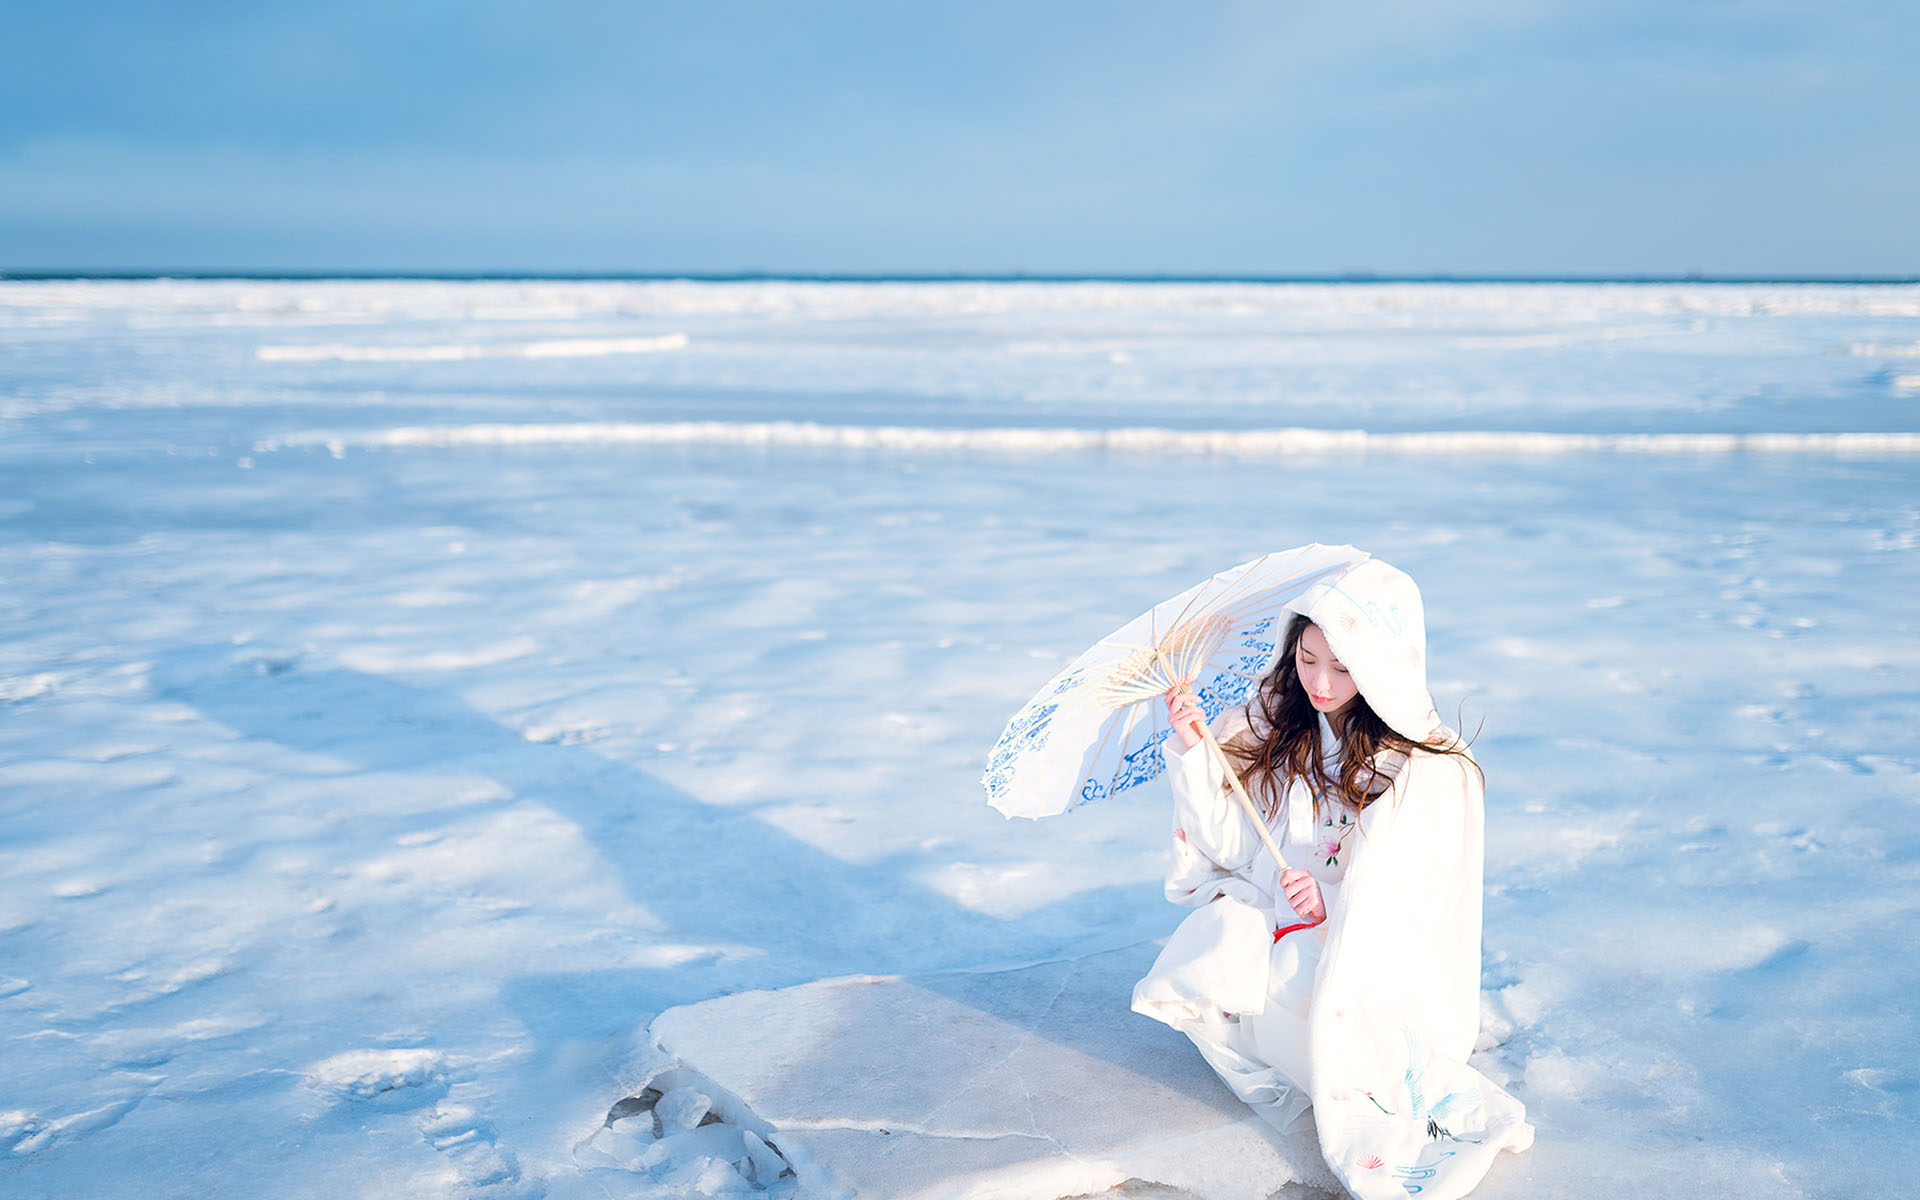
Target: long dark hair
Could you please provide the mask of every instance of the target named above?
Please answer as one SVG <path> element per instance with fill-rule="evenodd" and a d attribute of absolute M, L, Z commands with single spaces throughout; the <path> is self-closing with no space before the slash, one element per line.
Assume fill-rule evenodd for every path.
<path fill-rule="evenodd" d="M 1463 756 L 1472 764 L 1466 745 L 1442 731 L 1419 744 L 1393 730 L 1373 710 L 1362 695 L 1356 694 L 1334 723 L 1341 751 L 1337 777 L 1329 776 L 1322 760 L 1318 717 L 1297 674 L 1296 656 L 1301 638 L 1312 623 L 1305 615 L 1295 615 L 1288 627 L 1279 659 L 1248 708 L 1253 729 L 1233 737 L 1222 746 L 1269 822 L 1277 816 L 1290 779 L 1303 778 L 1319 804 L 1335 798 L 1360 811 L 1387 791 L 1393 774 L 1380 768 L 1383 754 L 1422 752 Z"/>

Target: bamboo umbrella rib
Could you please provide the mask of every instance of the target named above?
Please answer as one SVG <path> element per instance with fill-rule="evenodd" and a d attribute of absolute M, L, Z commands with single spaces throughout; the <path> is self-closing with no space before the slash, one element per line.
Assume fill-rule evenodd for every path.
<path fill-rule="evenodd" d="M 1151 688 L 1148 695 L 1117 707 L 1106 714 L 1100 714 L 1102 721 L 1109 713 L 1114 716 L 1091 756 L 1083 756 L 1083 760 L 1097 764 L 1104 756 L 1116 733 L 1121 736 L 1121 754 L 1125 754 L 1130 729 L 1125 728 L 1135 723 L 1126 715 L 1121 715 L 1125 709 L 1151 699 L 1155 695 L 1162 693 L 1173 684 L 1162 672 L 1158 679 L 1138 684 L 1143 688 Z M 1045 769 L 1049 773 L 1058 765 L 1058 752 L 1057 748 L 1044 759 Z M 1151 732 L 1157 732 L 1160 726 L 1157 709 L 1148 705 L 1153 714 Z M 1156 658 L 1149 667 L 1149 671 L 1161 667 L 1160 661 Z"/>
<path fill-rule="evenodd" d="M 1128 722 L 1124 717 L 1110 723 L 1090 760 L 1091 763 L 1098 764 L 1104 756 L 1106 748 L 1116 733 L 1120 733 L 1122 740 L 1122 752 L 1125 748 L 1125 733 L 1122 729 Z"/>
<path fill-rule="evenodd" d="M 1250 580 L 1245 577 L 1254 573 L 1250 570 L 1232 585 L 1234 589 L 1210 600 L 1202 612 L 1205 617 L 1222 617 L 1232 624 L 1238 624 L 1249 611 L 1255 610 L 1265 602 L 1258 598 L 1258 594 L 1278 587 L 1297 588 L 1302 581 L 1333 573 L 1344 568 L 1347 564 L 1335 564 L 1288 576 L 1278 582 Z M 1115 642 L 1103 638 L 1095 645 L 1124 650 L 1148 649 L 1147 645 Z M 1178 628 L 1187 621 L 1200 597 L 1190 598 L 1173 627 Z M 1235 594 L 1243 587 L 1251 589 L 1247 594 Z M 1156 620 L 1155 645 L 1159 641 Z M 1149 615 L 1157 618 L 1156 612 Z"/>
<path fill-rule="evenodd" d="M 1263 602 L 1254 595 L 1243 597 L 1237 596 L 1223 597 L 1218 608 L 1213 609 L 1213 615 L 1222 615 L 1237 624 L 1249 611 L 1257 609 Z M 1311 582 L 1318 582 L 1317 577 L 1326 575 L 1343 568 L 1345 564 L 1296 573 L 1276 583 L 1261 582 L 1257 590 L 1262 592 L 1281 587 L 1298 590 Z"/>
<path fill-rule="evenodd" d="M 1259 569 L 1272 555 L 1265 554 L 1252 561 L 1226 589 L 1222 594 L 1209 598 L 1205 612 L 1218 613 L 1227 610 L 1229 605 L 1238 601 L 1249 589 L 1256 592 L 1268 590 L 1272 585 L 1259 578 Z M 1188 614 L 1204 593 L 1206 585 L 1202 585 L 1201 590 L 1190 599 L 1181 614 L 1181 621 L 1185 620 Z M 1218 579 L 1217 575 L 1208 580 L 1209 585 Z"/>
<path fill-rule="evenodd" d="M 1076 744 L 1078 730 L 1105 722 L 1115 710 L 1082 709 L 1068 713 L 1068 722 L 1050 736 L 1050 747 L 1035 764 L 1041 775 L 1051 775 L 1060 765 L 1068 747 Z M 1113 740 L 1114 734 L 1127 724 L 1126 718 L 1122 717 L 1113 721 L 1104 732 L 1100 742 L 1091 756 L 1080 754 L 1083 761 L 1097 763 Z M 1126 644 L 1103 640 L 1097 644 L 1116 649 L 1127 649 Z M 1165 680 L 1159 691 L 1163 691 L 1177 681 Z M 1153 647 L 1131 647 L 1136 653 Z M 1158 730 L 1157 715 L 1154 730 Z"/>
<path fill-rule="evenodd" d="M 1090 710 L 1073 714 L 1061 729 L 1053 731 L 1049 737 L 1049 745 L 1035 764 L 1037 770 L 1035 774 L 1050 776 L 1063 759 L 1068 747 L 1079 745 L 1081 737 L 1080 727 L 1096 727 L 1106 721 L 1112 710 Z M 1079 750 L 1078 755 L 1084 759 L 1085 751 Z M 1073 721 L 1073 717 L 1078 717 L 1077 726 Z M 1112 735 L 1109 728 L 1107 736 Z"/>
<path fill-rule="evenodd" d="M 1253 567 L 1264 563 L 1272 555 L 1261 555 L 1248 570 L 1244 571 L 1225 595 L 1214 597 L 1202 611 L 1207 621 L 1217 617 L 1232 625 L 1242 619 L 1250 607 L 1258 607 L 1258 601 L 1251 595 L 1235 595 L 1243 588 L 1253 588 L 1257 591 L 1268 591 L 1276 586 L 1291 588 L 1298 585 L 1298 580 L 1331 572 L 1337 566 L 1324 566 L 1289 576 L 1278 585 L 1268 580 L 1249 580 L 1256 572 Z M 1112 692 L 1124 689 L 1144 689 L 1144 678 L 1139 677 L 1140 664 L 1131 664 L 1131 669 L 1138 673 L 1123 680 L 1110 675 L 1104 683 Z M 1155 645 L 1135 645 L 1102 639 L 1095 644 L 1114 649 L 1124 649 L 1139 655 L 1140 651 L 1151 651 L 1158 648 L 1158 633 Z M 1226 647 L 1218 647 L 1197 664 L 1181 663 L 1181 674 L 1188 677 L 1195 673 L 1191 666 L 1206 666 Z M 1182 609 L 1180 622 L 1175 622 L 1175 631 L 1185 625 L 1201 595 L 1195 594 Z M 1230 666 L 1220 666 L 1215 670 L 1253 680 L 1259 676 L 1251 676 Z M 1147 612 L 1152 626 L 1158 630 L 1158 610 Z M 1164 680 L 1168 687 L 1182 680 Z M 1127 668 L 1128 664 L 1123 660 L 1115 668 Z M 1156 667 L 1161 661 L 1156 659 Z"/>
<path fill-rule="evenodd" d="M 1108 724 L 1100 742 L 1090 758 L 1083 749 L 1076 752 L 1082 760 L 1096 763 L 1113 737 L 1128 721 L 1123 715 L 1109 722 L 1117 710 L 1088 708 L 1071 712 L 1061 728 L 1050 735 L 1049 746 L 1035 762 L 1035 775 L 1050 776 L 1058 768 L 1071 747 L 1080 745 L 1082 738 L 1081 729 Z"/>
<path fill-rule="evenodd" d="M 1189 599 L 1176 621 L 1176 625 L 1185 621 L 1194 604 L 1198 602 L 1205 593 L 1208 586 L 1221 577 L 1217 574 L 1212 576 L 1196 590 L 1194 596 Z M 1236 585 L 1244 581 L 1250 576 L 1256 574 L 1259 567 L 1266 562 L 1271 554 L 1262 554 L 1259 558 L 1246 565 L 1239 578 L 1235 580 Z M 1217 604 L 1217 601 L 1210 601 L 1209 604 Z"/>
<path fill-rule="evenodd" d="M 1276 578 L 1271 576 L 1261 579 L 1247 581 L 1255 590 L 1263 592 L 1283 588 L 1297 592 L 1312 582 L 1316 582 L 1319 577 L 1346 570 L 1350 564 L 1336 563 L 1319 566 L 1293 569 Z M 1223 601 L 1222 607 L 1226 607 L 1231 603 L 1237 603 L 1242 597 L 1235 596 L 1228 601 Z"/>

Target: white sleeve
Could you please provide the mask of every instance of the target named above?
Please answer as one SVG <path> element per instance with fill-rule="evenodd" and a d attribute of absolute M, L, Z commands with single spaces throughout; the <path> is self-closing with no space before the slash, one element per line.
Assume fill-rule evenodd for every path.
<path fill-rule="evenodd" d="M 1342 889 L 1342 881 L 1322 880 L 1316 879 L 1327 921 L 1331 921 L 1340 904 Z"/>
<path fill-rule="evenodd" d="M 1175 837 L 1225 871 L 1237 872 L 1251 864 L 1264 843 L 1237 798 L 1224 790 L 1226 780 L 1221 765 L 1204 743 L 1185 749 L 1177 733 L 1169 735 L 1162 746 L 1175 802 Z M 1244 710 L 1231 709 L 1213 723 L 1216 740 L 1232 736 L 1247 726 Z"/>

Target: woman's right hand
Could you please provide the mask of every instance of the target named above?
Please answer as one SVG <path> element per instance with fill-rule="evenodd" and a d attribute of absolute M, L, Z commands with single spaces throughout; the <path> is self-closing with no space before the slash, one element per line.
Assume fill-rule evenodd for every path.
<path fill-rule="evenodd" d="M 1196 696 L 1188 692 L 1169 689 L 1166 698 L 1169 722 L 1185 748 L 1190 749 L 1198 745 L 1203 739 L 1205 716 Z"/>
<path fill-rule="evenodd" d="M 1318 881 L 1307 870 L 1289 869 L 1282 872 L 1280 876 L 1283 891 L 1290 906 L 1295 913 L 1309 921 L 1317 924 L 1326 921 L 1327 912 Z"/>

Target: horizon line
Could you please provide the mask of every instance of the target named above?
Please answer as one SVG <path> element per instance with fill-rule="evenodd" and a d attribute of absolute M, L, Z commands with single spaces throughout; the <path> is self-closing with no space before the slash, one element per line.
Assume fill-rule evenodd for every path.
<path fill-rule="evenodd" d="M 1652 284 L 1899 285 L 1920 283 L 1920 274 L 1752 274 L 1696 272 L 1603 274 L 1385 273 L 1358 271 L 1331 273 L 1045 272 L 580 271 L 445 270 L 441 271 L 378 270 L 108 269 L 0 269 L 0 281 L 238 281 L 273 282 L 380 281 L 483 282 L 677 282 L 930 283 L 1343 284 Z"/>

